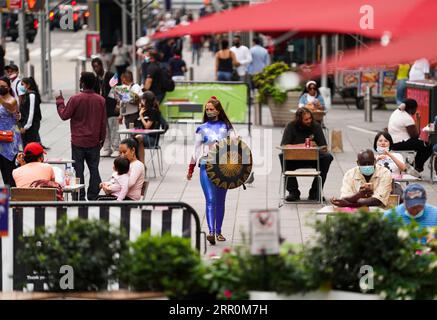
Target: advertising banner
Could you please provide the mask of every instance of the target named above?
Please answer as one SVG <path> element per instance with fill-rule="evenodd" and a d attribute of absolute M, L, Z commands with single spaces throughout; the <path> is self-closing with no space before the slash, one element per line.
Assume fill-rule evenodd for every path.
<path fill-rule="evenodd" d="M 198 112 L 191 114 L 180 113 L 175 102 L 171 106 L 165 105 L 166 102 L 181 101 L 203 105 L 213 96 L 217 97 L 220 101 L 230 121 L 234 123 L 244 123 L 248 121 L 248 86 L 244 83 L 204 82 L 176 82 L 176 86 L 174 92 L 167 92 L 165 98 L 160 107 L 161 111 L 166 118 L 178 117 L 183 118 L 184 114 L 188 117 L 194 116 L 194 119 L 202 120 L 203 112 Z"/>

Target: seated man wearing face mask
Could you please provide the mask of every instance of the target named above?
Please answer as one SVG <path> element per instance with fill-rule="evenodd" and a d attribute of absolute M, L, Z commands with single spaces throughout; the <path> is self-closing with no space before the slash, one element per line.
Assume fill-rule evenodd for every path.
<path fill-rule="evenodd" d="M 404 203 L 391 210 L 386 211 L 383 217 L 391 219 L 400 217 L 405 224 L 409 224 L 413 221 L 416 221 L 420 227 L 424 228 L 437 227 L 437 208 L 426 203 L 427 197 L 424 187 L 418 184 L 409 184 L 404 191 Z M 423 243 L 437 240 L 434 236 L 430 235 L 426 238 L 422 238 Z"/>
<path fill-rule="evenodd" d="M 332 198 L 331 203 L 336 206 L 341 207 L 355 207 L 370 206 L 387 207 L 389 196 L 392 189 L 392 178 L 391 173 L 387 168 L 377 165 L 373 151 L 367 149 L 359 153 L 357 157 L 357 162 L 358 166 L 347 171 L 343 179 L 340 199 Z"/>

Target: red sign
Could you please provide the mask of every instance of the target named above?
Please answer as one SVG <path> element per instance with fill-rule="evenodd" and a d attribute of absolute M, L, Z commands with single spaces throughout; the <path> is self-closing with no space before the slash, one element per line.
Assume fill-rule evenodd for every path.
<path fill-rule="evenodd" d="M 429 115 L 430 109 L 430 91 L 426 90 L 427 89 L 415 88 L 407 87 L 407 91 L 406 94 L 407 98 L 416 100 L 418 105 L 417 112 L 420 116 L 420 130 L 421 130 L 428 125 L 430 114 Z M 420 138 L 425 141 L 429 140 L 428 139 L 428 135 L 422 131 L 420 131 Z"/>
<path fill-rule="evenodd" d="M 10 0 L 9 3 L 9 9 L 21 9 L 22 7 L 22 0 Z"/>
<path fill-rule="evenodd" d="M 89 58 L 93 55 L 95 55 L 99 54 L 101 50 L 100 47 L 100 33 L 96 32 L 90 32 L 86 34 L 86 57 Z"/>

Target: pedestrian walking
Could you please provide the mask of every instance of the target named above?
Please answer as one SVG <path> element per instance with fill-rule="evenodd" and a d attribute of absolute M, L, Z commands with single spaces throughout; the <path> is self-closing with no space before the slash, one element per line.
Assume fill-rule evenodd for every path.
<path fill-rule="evenodd" d="M 191 63 L 194 64 L 196 61 L 197 65 L 200 65 L 201 52 L 202 46 L 202 36 L 197 35 L 193 35 L 192 37 L 191 35 L 192 54 L 192 59 Z"/>
<path fill-rule="evenodd" d="M 109 70 L 113 64 L 114 65 L 116 69 L 117 74 L 120 75 L 125 71 L 130 64 L 131 63 L 131 59 L 129 51 L 129 48 L 122 43 L 123 42 L 119 40 L 116 46 L 115 45 L 112 51 L 112 57 L 111 61 L 109 65 Z"/>
<path fill-rule="evenodd" d="M 87 191 L 87 200 L 96 200 L 100 191 L 99 186 L 101 182 L 99 171 L 100 150 L 103 146 L 106 135 L 107 120 L 105 103 L 105 99 L 94 91 L 96 79 L 95 75 L 90 72 L 82 72 L 80 79 L 80 85 L 83 91 L 71 97 L 66 105 L 61 90 L 59 95 L 56 99 L 57 112 L 62 120 L 70 120 L 71 141 L 72 159 L 75 161 L 73 165 L 77 175 L 80 179 L 80 183 L 84 184 L 84 164 L 86 161 L 90 174 L 89 185 Z M 85 190 L 81 188 L 80 195 L 80 200 L 85 200 Z"/>
<path fill-rule="evenodd" d="M 11 172 L 16 168 L 15 159 L 21 146 L 21 136 L 16 124 L 17 120 L 15 115 L 18 108 L 17 103 L 12 94 L 11 83 L 7 77 L 0 77 L 0 130 L 5 132 L 6 134 L 1 135 L 0 140 L 0 168 L 4 184 L 13 187 L 15 183 Z"/>
<path fill-rule="evenodd" d="M 113 91 L 111 91 L 110 80 L 114 77 L 114 73 L 111 72 L 104 69 L 103 63 L 100 58 L 94 58 L 91 63 L 97 78 L 95 91 L 105 99 L 105 103 L 107 119 L 107 128 L 105 141 L 100 156 L 107 157 L 109 156 L 114 157 L 118 157 L 119 154 L 118 149 L 120 138 L 118 133 L 119 127 L 118 119 L 119 113 L 117 109 L 117 103 Z"/>
<path fill-rule="evenodd" d="M 227 190 L 216 186 L 209 178 L 206 171 L 206 159 L 208 155 L 209 149 L 214 147 L 217 141 L 230 137 L 236 137 L 234 129 L 225 112 L 219 100 L 215 97 L 211 97 L 206 103 L 203 118 L 203 124 L 196 129 L 195 148 L 189 167 L 187 175 L 188 180 L 192 179 L 195 166 L 199 161 L 200 171 L 200 180 L 206 203 L 206 215 L 209 232 L 207 239 L 212 245 L 219 241 L 227 241 L 222 234 L 222 223 L 224 218 L 225 208 L 225 202 Z"/>
<path fill-rule="evenodd" d="M 22 83 L 25 89 L 25 94 L 22 100 L 20 107 L 20 111 L 21 117 L 19 121 L 19 125 L 23 144 L 24 149 L 28 143 L 33 142 L 40 142 L 39 134 L 40 124 L 42 119 L 41 108 L 40 110 L 41 99 L 37 84 L 33 78 L 29 77 L 30 78 L 23 78 Z"/>
<path fill-rule="evenodd" d="M 251 79 L 250 83 L 252 83 L 252 80 L 253 76 L 263 71 L 264 68 L 270 64 L 270 57 L 268 51 L 262 46 L 261 39 L 259 38 L 254 38 L 253 41 L 253 45 L 250 49 L 250 51 L 252 58 L 252 62 L 249 64 L 248 69 L 248 74 L 250 75 L 250 79 Z M 252 84 L 250 88 L 253 88 Z"/>
<path fill-rule="evenodd" d="M 239 64 L 234 53 L 229 49 L 229 44 L 228 40 L 224 39 L 221 42 L 221 50 L 217 51 L 215 65 L 216 80 L 221 81 L 232 81 L 232 75 L 234 68 L 238 66 Z"/>
<path fill-rule="evenodd" d="M 233 45 L 230 50 L 234 53 L 239 64 L 238 68 L 237 66 L 237 71 L 240 78 L 240 81 L 249 82 L 248 76 L 247 69 L 249 65 L 252 61 L 252 56 L 250 50 L 245 46 L 241 44 L 241 40 L 240 36 L 236 35 L 233 40 Z"/>
<path fill-rule="evenodd" d="M 163 78 L 163 72 L 159 64 L 159 53 L 155 50 L 150 50 L 150 61 L 147 70 L 146 79 L 143 85 L 143 91 L 148 91 L 148 90 L 152 91 L 155 95 L 159 103 L 161 103 L 165 95 L 165 91 L 162 84 Z"/>

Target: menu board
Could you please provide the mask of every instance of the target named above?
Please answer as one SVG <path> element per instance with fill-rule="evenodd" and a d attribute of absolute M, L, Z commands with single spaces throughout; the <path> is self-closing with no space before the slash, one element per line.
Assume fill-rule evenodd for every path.
<path fill-rule="evenodd" d="M 361 76 L 358 95 L 363 97 L 366 91 L 366 87 L 370 87 L 373 95 L 380 95 L 381 93 L 379 82 L 380 76 L 380 71 L 376 69 L 372 70 L 368 69 L 370 70 L 364 70 L 361 72 Z"/>
<path fill-rule="evenodd" d="M 395 77 L 395 70 L 393 69 L 391 70 L 386 70 L 382 71 L 382 75 L 381 79 L 382 95 L 385 97 L 396 97 L 396 82 L 392 82 Z"/>

